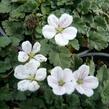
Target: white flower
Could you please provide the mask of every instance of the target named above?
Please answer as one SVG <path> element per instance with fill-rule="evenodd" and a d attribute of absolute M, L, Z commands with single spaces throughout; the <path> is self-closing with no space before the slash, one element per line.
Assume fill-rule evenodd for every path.
<path fill-rule="evenodd" d="M 49 39 L 53 39 L 51 38 L 55 37 L 56 44 L 61 45 L 59 46 L 64 46 L 68 44 L 69 40 L 73 40 L 76 36 L 77 32 L 77 29 L 75 27 L 71 26 L 70 26 L 73 20 L 73 17 L 68 14 L 64 13 L 65 14 L 62 14 L 60 18 L 58 18 L 54 15 L 52 13 L 48 18 L 48 25 L 45 25 L 42 30 L 42 32 L 45 38 Z"/>
<path fill-rule="evenodd" d="M 97 78 L 93 76 L 88 76 L 89 74 L 89 66 L 85 65 L 81 65 L 83 66 L 79 66 L 81 67 L 73 73 L 74 79 L 75 77 L 76 85 L 75 87 L 76 89 L 80 94 L 84 94 L 89 97 L 93 95 L 94 91 L 93 93 L 93 89 L 97 88 L 99 83 Z"/>
<path fill-rule="evenodd" d="M 30 61 L 30 62 L 24 65 L 18 65 L 15 69 L 14 75 L 17 79 L 21 79 L 20 83 L 19 81 L 18 84 L 18 90 L 23 91 L 24 91 L 28 90 L 33 92 L 34 91 L 38 90 L 40 87 L 40 86 L 37 81 L 41 81 L 45 79 L 46 77 L 46 69 L 45 68 L 41 68 L 37 69 L 37 67 L 36 62 L 32 61 Z"/>
<path fill-rule="evenodd" d="M 75 86 L 74 82 L 72 82 L 73 78 L 72 74 L 73 75 L 71 70 L 67 68 L 64 69 L 64 70 L 60 67 L 59 66 L 55 67 L 55 68 L 51 70 L 51 76 L 50 74 L 47 78 L 48 84 L 51 88 L 52 86 L 53 92 L 54 94 L 58 95 L 71 94 L 74 90 L 74 84 Z"/>
<path fill-rule="evenodd" d="M 22 51 L 19 51 L 18 57 L 18 61 L 21 62 L 25 62 L 31 60 L 35 60 L 38 66 L 40 66 L 40 62 L 47 61 L 47 58 L 41 54 L 37 54 L 40 50 L 41 46 L 39 42 L 36 42 L 33 46 L 32 48 L 32 44 L 28 41 L 26 41 L 22 43 Z"/>

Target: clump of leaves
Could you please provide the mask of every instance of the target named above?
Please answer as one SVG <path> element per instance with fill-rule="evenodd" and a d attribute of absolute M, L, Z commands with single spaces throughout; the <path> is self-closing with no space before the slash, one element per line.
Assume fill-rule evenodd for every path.
<path fill-rule="evenodd" d="M 54 0 L 0 0 L 0 19 L 1 17 L 0 25 L 5 34 L 0 34 L 0 103 L 0 109 L 10 109 L 10 108 L 14 109 L 18 108 L 19 109 L 74 109 L 98 109 L 96 108 L 104 109 L 109 109 L 109 72 L 108 65 L 104 65 L 102 66 L 96 62 L 95 58 L 87 58 L 87 56 L 92 56 L 98 54 L 89 53 L 93 51 L 98 53 L 108 47 L 109 39 L 109 14 L 108 12 L 109 8 L 108 3 L 109 5 L 109 0 Z M 17 58 L 17 54 L 20 49 L 21 42 L 27 40 L 33 42 L 31 43 L 38 41 L 42 44 L 41 53 L 48 57 L 48 62 L 42 65 L 50 70 L 55 66 L 58 65 L 64 68 L 66 67 L 71 68 L 75 70 L 83 63 L 87 63 L 91 68 L 91 75 L 94 75 L 98 77 L 100 83 L 98 88 L 95 92 L 94 96 L 88 98 L 85 96 L 81 96 L 77 94 L 67 95 L 61 97 L 53 95 L 51 90 L 45 83 L 39 91 L 35 93 L 25 92 L 19 92 L 16 87 L 17 81 L 13 76 L 13 70 L 16 65 L 18 65 Z M 42 31 L 41 30 L 44 25 L 47 24 L 47 16 L 52 13 L 53 13 L 59 16 L 63 13 L 68 13 L 72 15 L 74 19 L 73 25 L 78 29 L 77 39 L 70 41 L 68 46 L 62 48 L 56 45 L 53 40 L 49 40 L 45 39 L 42 35 Z M 104 56 L 109 57 L 108 54 L 100 54 Z"/>

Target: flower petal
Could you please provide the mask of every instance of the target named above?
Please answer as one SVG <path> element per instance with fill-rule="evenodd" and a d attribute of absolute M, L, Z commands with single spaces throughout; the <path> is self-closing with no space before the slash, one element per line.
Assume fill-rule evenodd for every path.
<path fill-rule="evenodd" d="M 64 86 L 67 94 L 72 94 L 70 93 L 74 92 L 75 88 L 75 84 L 72 83 L 74 82 L 67 82 Z"/>
<path fill-rule="evenodd" d="M 57 95 L 64 95 L 66 92 L 65 87 L 58 86 L 57 88 L 53 88 L 53 93 Z"/>
<path fill-rule="evenodd" d="M 35 66 L 36 67 L 38 68 L 40 66 L 40 62 L 34 59 L 31 59 L 29 62 L 33 63 Z"/>
<path fill-rule="evenodd" d="M 18 61 L 21 62 L 26 62 L 29 58 L 29 56 L 27 55 L 28 54 L 22 51 L 21 50 L 18 54 Z"/>
<path fill-rule="evenodd" d="M 28 74 L 26 73 L 24 65 L 19 65 L 15 68 L 14 72 L 14 76 L 18 79 L 24 79 L 28 77 Z"/>
<path fill-rule="evenodd" d="M 80 72 L 79 76 L 80 78 L 84 78 L 88 76 L 89 72 L 89 66 L 88 66 L 84 64 L 85 65 L 81 65 L 79 68 L 79 72 Z"/>
<path fill-rule="evenodd" d="M 36 60 L 40 62 L 46 62 L 47 60 L 47 59 L 44 55 L 40 54 L 38 54 L 34 57 L 35 59 Z"/>
<path fill-rule="evenodd" d="M 23 91 L 24 91 L 28 90 L 28 86 L 30 83 L 30 81 L 28 80 L 23 80 L 19 82 L 18 81 L 17 87 L 18 85 L 18 90 Z"/>
<path fill-rule="evenodd" d="M 97 88 L 99 83 L 97 78 L 93 76 L 89 76 L 85 78 L 84 81 L 84 85 L 83 83 L 84 87 L 88 88 L 92 88 L 93 89 Z"/>
<path fill-rule="evenodd" d="M 92 89 L 90 89 L 86 88 L 86 90 L 84 87 L 84 94 L 89 97 L 91 97 L 94 93 Z"/>
<path fill-rule="evenodd" d="M 74 77 L 76 80 L 81 79 L 83 79 L 88 76 L 89 72 L 89 66 L 88 66 L 84 64 L 80 66 L 78 70 L 77 70 L 73 73 Z"/>
<path fill-rule="evenodd" d="M 75 87 L 77 91 L 81 94 L 84 94 L 84 90 L 82 86 L 80 85 L 76 85 L 76 87 Z"/>
<path fill-rule="evenodd" d="M 37 81 L 41 81 L 45 79 L 47 74 L 47 72 L 45 68 L 39 68 L 37 71 L 36 76 L 37 77 L 35 77 Z"/>
<path fill-rule="evenodd" d="M 39 84 L 35 81 L 33 81 L 29 83 L 28 86 L 28 90 L 33 92 L 38 90 L 40 88 Z"/>
<path fill-rule="evenodd" d="M 27 53 L 30 53 L 32 49 L 32 46 L 30 42 L 28 41 L 26 41 L 22 43 L 22 50 Z"/>
<path fill-rule="evenodd" d="M 23 91 L 24 91 L 28 90 L 33 92 L 34 91 L 38 90 L 40 87 L 36 81 L 25 80 L 21 80 L 23 81 L 18 82 L 18 90 Z"/>
<path fill-rule="evenodd" d="M 77 29 L 74 27 L 69 27 L 65 29 L 62 31 L 62 34 L 65 39 L 72 40 L 76 37 L 77 33 Z"/>
<path fill-rule="evenodd" d="M 58 25 L 59 20 L 55 15 L 51 14 L 48 18 L 48 24 L 52 26 L 57 27 Z"/>
<path fill-rule="evenodd" d="M 73 17 L 70 15 L 65 13 L 63 14 L 62 14 L 59 20 L 59 26 L 63 28 L 65 28 L 69 26 L 69 24 L 70 26 L 73 20 Z"/>
<path fill-rule="evenodd" d="M 54 27 L 49 25 L 45 25 L 42 30 L 42 32 L 45 38 L 50 39 L 51 39 L 55 36 L 56 32 L 56 31 Z"/>
<path fill-rule="evenodd" d="M 56 78 L 52 76 L 48 76 L 47 79 L 48 85 L 53 88 L 57 88 L 58 87 L 58 83 L 57 78 Z"/>
<path fill-rule="evenodd" d="M 33 46 L 32 52 L 34 53 L 38 53 L 40 51 L 41 45 L 39 42 L 36 42 Z"/>
<path fill-rule="evenodd" d="M 73 75 L 72 70 L 71 70 L 67 68 L 65 68 L 64 71 L 64 79 L 66 82 L 70 82 L 73 78 Z"/>
<path fill-rule="evenodd" d="M 56 44 L 60 45 L 58 46 L 63 46 L 67 45 L 69 41 L 62 36 L 62 34 L 57 34 L 55 37 Z"/>
<path fill-rule="evenodd" d="M 57 66 L 51 70 L 51 74 L 57 81 L 61 79 L 64 79 L 64 75 L 63 70 L 61 67 Z"/>
<path fill-rule="evenodd" d="M 25 66 L 26 74 L 27 72 L 28 76 L 32 74 L 35 74 L 37 71 L 37 69 L 40 65 L 40 63 L 34 60 L 31 60 L 23 66 Z"/>

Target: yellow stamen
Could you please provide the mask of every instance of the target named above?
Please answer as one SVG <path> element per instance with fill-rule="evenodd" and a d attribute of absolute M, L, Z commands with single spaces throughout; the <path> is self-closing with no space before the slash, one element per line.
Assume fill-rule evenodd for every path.
<path fill-rule="evenodd" d="M 32 81 L 37 80 L 35 78 L 35 74 L 31 75 L 31 73 L 27 79 Z"/>
<path fill-rule="evenodd" d="M 35 53 L 30 52 L 32 53 L 28 54 L 31 60 L 31 58 L 34 58 L 35 54 Z"/>
<path fill-rule="evenodd" d="M 61 33 L 63 30 L 63 28 L 59 27 L 55 30 L 57 30 L 57 33 Z"/>
<path fill-rule="evenodd" d="M 83 84 L 83 79 L 78 79 L 77 82 L 79 84 Z"/>
<path fill-rule="evenodd" d="M 59 86 L 63 86 L 65 84 L 64 80 L 59 80 L 58 82 Z"/>

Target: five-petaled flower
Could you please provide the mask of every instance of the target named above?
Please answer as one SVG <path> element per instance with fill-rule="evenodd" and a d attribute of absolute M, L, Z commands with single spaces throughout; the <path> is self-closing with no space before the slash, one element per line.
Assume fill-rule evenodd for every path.
<path fill-rule="evenodd" d="M 38 69 L 35 61 L 29 61 L 27 64 L 23 65 L 18 65 L 15 69 L 14 75 L 16 78 L 21 80 L 22 81 L 18 82 L 18 90 L 23 91 L 27 91 L 28 90 L 33 92 L 34 91 L 38 90 L 40 87 L 40 86 L 37 81 L 41 81 L 45 79 L 46 77 L 46 69 L 44 68 L 40 68 Z"/>
<path fill-rule="evenodd" d="M 64 46 L 68 44 L 70 39 L 71 40 L 72 40 L 76 37 L 77 33 L 77 29 L 75 27 L 71 26 L 70 26 L 73 20 L 73 17 L 70 15 L 65 13 L 63 14 L 62 14 L 60 18 L 57 18 L 55 15 L 51 14 L 48 18 L 48 25 L 45 25 L 42 30 L 42 32 L 45 38 L 49 39 L 53 39 L 51 38 L 55 37 L 56 44 L 58 44 L 60 46 Z"/>
<path fill-rule="evenodd" d="M 75 87 L 77 91 L 81 94 L 84 94 L 89 97 L 93 95 L 94 91 L 93 93 L 93 89 L 97 88 L 99 83 L 97 78 L 93 76 L 88 76 L 89 74 L 89 66 L 88 66 L 84 64 L 85 65 L 80 66 L 80 68 L 73 73 L 73 76 L 76 82 L 76 86 Z"/>
<path fill-rule="evenodd" d="M 40 66 L 40 62 L 47 61 L 47 58 L 41 54 L 37 54 L 40 50 L 41 46 L 39 42 L 36 42 L 33 46 L 32 48 L 32 44 L 28 41 L 26 41 L 22 43 L 22 51 L 19 51 L 18 57 L 18 61 L 21 62 L 26 62 L 30 60 L 35 60 L 38 66 Z"/>
<path fill-rule="evenodd" d="M 51 76 L 50 74 L 47 78 L 48 84 L 51 88 L 52 86 L 53 92 L 54 94 L 58 95 L 71 94 L 74 90 L 74 88 L 75 84 L 73 80 L 72 82 L 73 78 L 73 75 L 71 70 L 67 68 L 64 69 L 64 71 L 61 67 L 57 66 L 51 70 Z"/>

